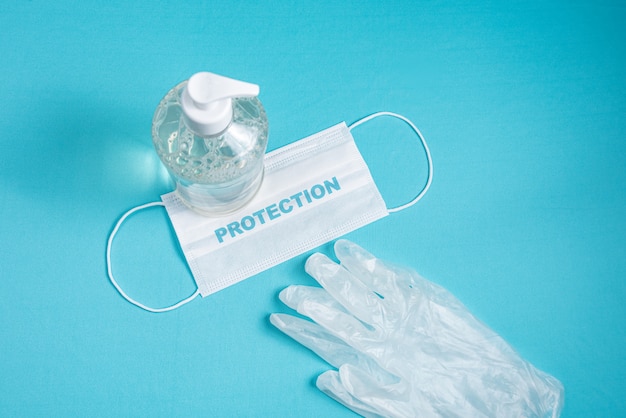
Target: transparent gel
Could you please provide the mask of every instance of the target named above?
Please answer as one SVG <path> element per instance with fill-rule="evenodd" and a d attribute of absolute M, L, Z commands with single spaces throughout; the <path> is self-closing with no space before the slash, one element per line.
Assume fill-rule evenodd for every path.
<path fill-rule="evenodd" d="M 237 210 L 251 200 L 258 190 L 263 178 L 263 161 L 268 139 L 268 124 L 265 110 L 257 97 L 232 97 L 232 119 L 225 130 L 214 135 L 200 135 L 191 130 L 186 122 L 181 104 L 181 96 L 187 85 L 186 80 L 172 89 L 161 101 L 155 112 L 152 128 L 153 143 L 160 158 L 166 167 L 175 184 L 177 191 L 184 203 L 194 210 L 206 216 L 219 216 Z"/>

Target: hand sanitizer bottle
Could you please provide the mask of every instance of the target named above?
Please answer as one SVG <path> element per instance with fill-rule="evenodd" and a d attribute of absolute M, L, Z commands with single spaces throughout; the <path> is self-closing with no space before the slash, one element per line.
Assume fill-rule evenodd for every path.
<path fill-rule="evenodd" d="M 240 208 L 251 200 L 261 185 L 264 168 L 263 160 L 268 140 L 268 123 L 265 111 L 258 98 L 259 86 L 207 72 L 200 72 L 170 90 L 160 103 L 155 112 L 152 128 L 153 143 L 159 156 L 175 183 L 177 192 L 185 204 L 199 213 L 209 216 L 219 216 Z"/>

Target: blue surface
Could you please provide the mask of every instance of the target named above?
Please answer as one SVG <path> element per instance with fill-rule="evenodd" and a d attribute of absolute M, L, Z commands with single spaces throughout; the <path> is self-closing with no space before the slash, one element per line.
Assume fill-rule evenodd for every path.
<path fill-rule="evenodd" d="M 345 120 L 349 123 L 376 110 L 397 111 L 414 120 L 428 138 L 436 165 L 433 188 L 417 206 L 372 224 L 347 236 L 383 259 L 410 266 L 446 287 L 536 366 L 559 378 L 567 390 L 563 417 L 623 416 L 626 409 L 626 140 L 626 6 L 621 2 L 434 2 L 322 1 L 306 4 L 249 2 L 41 1 L 5 2 L 0 18 L 0 133 L 0 236 L 3 244 L 0 259 L 0 416 L 201 416 L 346 417 L 354 415 L 316 390 L 313 380 L 329 366 L 269 326 L 268 313 L 284 310 L 276 296 L 288 284 L 313 282 L 302 272 L 305 255 L 169 314 L 148 314 L 125 302 L 106 279 L 104 251 L 107 236 L 123 210 L 158 198 L 171 188 L 152 149 L 150 127 L 153 110 L 167 90 L 196 71 L 207 70 L 258 83 L 270 121 L 270 150 Z M 132 217 L 120 232 L 113 253 L 116 276 L 130 294 L 149 304 L 165 305 L 191 293 L 195 288 L 162 209 L 154 208 Z M 389 205 L 409 199 L 424 175 L 423 162 L 410 157 L 420 149 L 400 122 L 385 120 L 364 125 L 354 134 Z"/>

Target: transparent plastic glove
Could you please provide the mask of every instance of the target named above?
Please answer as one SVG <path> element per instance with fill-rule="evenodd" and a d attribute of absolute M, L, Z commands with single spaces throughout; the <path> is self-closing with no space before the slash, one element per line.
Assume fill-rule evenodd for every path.
<path fill-rule="evenodd" d="M 498 335 L 478 320 L 447 290 L 422 278 L 414 271 L 389 265 L 349 241 L 339 239 L 334 246 L 339 265 L 320 253 L 311 256 L 306 263 L 306 271 L 324 287 L 291 286 L 283 290 L 279 297 L 285 304 L 315 322 L 285 314 L 272 314 L 269 319 L 279 329 L 316 353 L 337 369 L 328 371 L 317 377 L 317 388 L 357 413 L 367 417 L 558 417 L 563 406 L 563 387 L 557 379 L 537 369 L 523 359 Z"/>

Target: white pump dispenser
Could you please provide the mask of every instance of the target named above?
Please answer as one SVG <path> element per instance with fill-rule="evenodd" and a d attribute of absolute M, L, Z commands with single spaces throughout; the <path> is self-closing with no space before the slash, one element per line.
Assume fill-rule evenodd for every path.
<path fill-rule="evenodd" d="M 170 90 L 157 107 L 153 120 L 152 133 L 154 145 L 159 156 L 175 183 L 176 190 L 184 203 L 201 214 L 209 216 L 219 216 L 242 207 L 253 197 L 260 186 L 263 176 L 263 160 L 268 138 L 268 124 L 264 108 L 257 98 L 260 86 L 207 72 L 199 72 Z"/>
<path fill-rule="evenodd" d="M 227 128 L 233 117 L 232 97 L 256 97 L 259 93 L 259 86 L 254 84 L 236 80 L 208 72 L 200 72 L 195 74 L 188 80 L 187 87 L 182 94 L 182 107 L 187 124 L 191 130 L 202 136 L 218 134 Z"/>

